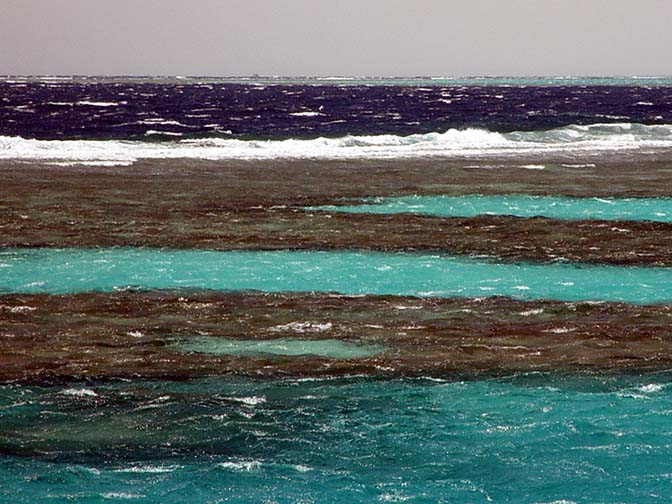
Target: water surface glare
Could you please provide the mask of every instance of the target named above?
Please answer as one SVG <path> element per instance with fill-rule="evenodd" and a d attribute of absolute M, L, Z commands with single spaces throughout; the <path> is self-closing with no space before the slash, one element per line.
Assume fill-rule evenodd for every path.
<path fill-rule="evenodd" d="M 71 293 L 93 291 L 111 291 L 130 288 L 145 289 L 194 288 L 221 290 L 257 290 L 271 292 L 335 292 L 352 295 L 365 294 L 409 295 L 427 297 L 477 297 L 499 295 L 522 299 L 550 299 L 566 301 L 597 300 L 646 304 L 672 301 L 672 268 L 651 268 L 559 263 L 547 264 L 502 264 L 480 259 L 439 255 L 353 251 L 213 251 L 124 248 L 102 248 L 98 249 L 7 249 L 0 252 L 0 291 L 20 293 Z"/>
<path fill-rule="evenodd" d="M 312 210 L 324 210 L 336 212 L 386 214 L 409 213 L 445 217 L 472 217 L 482 215 L 508 215 L 520 217 L 531 217 L 540 216 L 550 218 L 568 220 L 595 219 L 604 220 L 645 221 L 672 222 L 672 198 L 584 198 L 549 196 L 509 195 L 418 196 L 382 197 L 365 199 L 361 203 L 350 205 L 328 205 L 308 208 Z"/>

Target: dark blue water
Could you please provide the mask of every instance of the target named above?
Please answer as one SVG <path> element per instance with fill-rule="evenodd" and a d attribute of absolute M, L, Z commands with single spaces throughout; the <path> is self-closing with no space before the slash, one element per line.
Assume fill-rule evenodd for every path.
<path fill-rule="evenodd" d="M 435 81 L 424 81 L 426 85 L 403 86 L 392 80 L 372 85 L 365 81 L 352 81 L 349 86 L 324 84 L 250 84 L 220 82 L 138 81 L 126 82 L 0 81 L 0 135 L 44 139 L 166 139 L 166 133 L 181 134 L 183 138 L 208 136 L 245 139 L 264 138 L 272 139 L 330 137 L 383 134 L 406 135 L 445 131 L 454 128 L 479 128 L 500 132 L 553 129 L 573 124 L 618 123 L 672 124 L 672 85 L 647 86 L 645 81 L 638 85 L 632 80 L 623 85 L 597 85 L 588 78 L 583 85 L 562 85 L 562 81 L 551 81 L 551 85 L 504 85 L 495 79 L 490 86 L 487 80 L 477 79 L 459 85 L 436 85 Z"/>

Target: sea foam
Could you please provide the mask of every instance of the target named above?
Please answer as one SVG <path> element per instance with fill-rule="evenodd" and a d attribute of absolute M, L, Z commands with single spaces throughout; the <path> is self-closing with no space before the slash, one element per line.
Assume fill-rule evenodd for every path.
<path fill-rule="evenodd" d="M 34 160 L 81 163 L 128 164 L 141 159 L 178 159 L 183 158 L 213 160 L 236 159 L 270 159 L 279 158 L 302 159 L 386 159 L 399 158 L 500 156 L 541 153 L 580 153 L 672 148 L 672 125 L 650 125 L 621 123 L 615 124 L 572 125 L 545 131 L 520 131 L 501 133 L 478 129 L 451 129 L 442 133 L 437 132 L 404 136 L 392 135 L 352 135 L 336 138 L 269 140 L 245 140 L 225 138 L 204 138 L 154 142 L 107 140 L 39 140 L 16 137 L 0 136 L 0 160 Z"/>

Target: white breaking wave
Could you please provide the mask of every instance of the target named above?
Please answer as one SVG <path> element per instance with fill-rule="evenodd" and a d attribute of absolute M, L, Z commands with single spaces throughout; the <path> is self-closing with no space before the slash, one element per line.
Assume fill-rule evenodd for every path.
<path fill-rule="evenodd" d="M 167 466 L 145 465 L 135 465 L 128 467 L 115 470 L 113 472 L 122 473 L 136 473 L 157 474 L 174 472 L 176 470 L 182 468 L 182 466 L 176 465 Z"/>
<path fill-rule="evenodd" d="M 97 397 L 98 395 L 96 392 L 90 389 L 82 389 L 70 388 L 59 392 L 63 395 L 73 396 L 80 397 Z"/>
<path fill-rule="evenodd" d="M 85 106 L 98 107 L 111 107 L 120 105 L 127 104 L 127 102 L 99 102 L 86 100 L 76 102 L 77 105 Z"/>
<path fill-rule="evenodd" d="M 324 115 L 319 112 L 313 111 L 304 111 L 300 112 L 294 112 L 289 114 L 290 116 L 303 117 L 314 117 L 322 115 Z"/>
<path fill-rule="evenodd" d="M 107 140 L 39 140 L 0 136 L 0 160 L 40 160 L 62 165 L 69 164 L 127 165 L 141 159 L 178 159 L 182 158 L 210 160 L 295 158 L 300 159 L 376 159 L 442 157 L 471 157 L 489 155 L 514 155 L 530 153 L 578 153 L 672 148 L 672 125 L 649 125 L 622 123 L 614 124 L 574 125 L 546 131 L 499 133 L 479 129 L 449 130 L 443 133 L 416 134 L 407 136 L 387 135 L 349 136 L 334 138 L 271 140 L 246 140 L 217 138 L 189 139 L 155 142 Z"/>
<path fill-rule="evenodd" d="M 159 135 L 176 137 L 183 136 L 183 133 L 177 132 L 168 131 L 156 130 L 149 130 L 145 132 L 145 136 Z"/>
<path fill-rule="evenodd" d="M 268 329 L 271 332 L 284 332 L 289 331 L 301 333 L 316 333 L 330 330 L 333 326 L 333 324 L 329 322 L 322 324 L 315 322 L 306 321 L 304 322 L 295 321 L 287 324 L 279 325 L 274 326 Z"/>

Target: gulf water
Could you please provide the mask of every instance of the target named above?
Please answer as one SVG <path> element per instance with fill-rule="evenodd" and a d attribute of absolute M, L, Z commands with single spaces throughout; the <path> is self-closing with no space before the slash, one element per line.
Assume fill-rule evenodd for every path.
<path fill-rule="evenodd" d="M 350 205 L 329 205 L 309 208 L 319 210 L 353 213 L 389 214 L 398 213 L 407 213 L 446 217 L 472 217 L 482 215 L 508 215 L 520 217 L 533 217 L 537 216 L 567 220 L 580 220 L 584 219 L 638 221 L 672 222 L 672 198 L 585 198 L 551 196 L 512 195 L 477 195 L 450 196 L 446 195 L 432 196 L 409 195 L 411 196 L 369 198 Z"/>
<path fill-rule="evenodd" d="M 356 251 L 321 252 L 317 251 L 237 251 L 179 250 L 131 248 L 101 248 L 97 249 L 13 249 L 0 252 L 0 292 L 33 293 L 70 293 L 86 291 L 111 291 L 129 289 L 158 289 L 191 288 L 223 290 L 258 290 L 270 292 L 336 292 L 344 294 L 382 294 L 430 297 L 478 297 L 499 295 L 522 299 L 550 299 L 566 301 L 617 301 L 641 304 L 672 302 L 672 268 L 630 267 L 564 263 L 538 264 L 495 262 L 491 259 L 422 254 Z"/>
<path fill-rule="evenodd" d="M 456 380 L 348 378 L 325 380 L 214 378 L 181 383 L 148 381 L 0 385 L 0 502 L 294 503 L 357 502 L 477 503 L 481 502 L 570 503 L 668 502 L 672 494 L 671 375 L 621 376 L 567 376 L 534 374 L 495 379 Z M 0 158 L 6 163 L 56 164 L 59 170 L 72 164 L 124 165 L 150 159 L 160 166 L 165 159 L 381 159 L 496 156 L 560 156 L 570 165 L 612 158 L 626 163 L 668 157 L 672 142 L 672 82 L 669 78 L 455 79 L 256 79 L 116 79 L 68 78 L 11 78 L 0 81 Z M 231 252 L 122 249 L 0 251 L 0 293 L 64 293 L 165 288 L 401 294 L 424 296 L 473 296 L 508 295 L 519 299 L 610 300 L 647 304 L 672 300 L 672 276 L 669 269 L 565 264 L 498 264 L 491 258 L 361 252 Z M 650 208 L 632 207 L 645 202 L 555 200 L 554 217 L 667 221 L 669 200 L 655 200 Z M 536 200 L 496 202 L 471 202 L 477 212 L 548 216 Z M 325 349 L 285 340 L 283 353 L 327 351 L 343 356 L 354 350 L 330 342 Z M 201 339 L 191 351 L 220 352 L 231 350 Z M 264 341 L 244 348 L 254 354 L 279 351 Z M 416 206 L 420 201 L 389 202 L 376 207 L 385 213 L 396 204 Z M 427 200 L 422 213 L 435 214 L 440 202 Z"/>
<path fill-rule="evenodd" d="M 42 387 L 0 386 L 0 501 L 5 502 L 131 502 L 164 503 L 201 502 L 303 502 L 406 502 L 481 503 L 492 502 L 561 503 L 668 502 L 672 489 L 672 460 L 669 455 L 672 442 L 672 387 L 668 374 L 655 377 L 570 377 L 536 374 L 500 379 L 469 381 L 441 381 L 421 379 L 381 380 L 354 377 L 335 380 L 291 380 L 209 379 L 184 383 L 142 382 Z"/>

